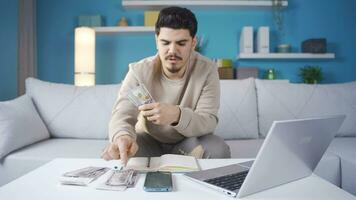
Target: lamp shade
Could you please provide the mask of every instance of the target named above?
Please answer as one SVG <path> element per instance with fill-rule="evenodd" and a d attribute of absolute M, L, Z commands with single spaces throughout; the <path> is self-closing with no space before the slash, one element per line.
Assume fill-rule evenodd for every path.
<path fill-rule="evenodd" d="M 95 85 L 95 30 L 91 28 L 85 27 L 80 27 L 75 29 L 75 75 L 74 80 L 76 86 L 90 86 Z"/>

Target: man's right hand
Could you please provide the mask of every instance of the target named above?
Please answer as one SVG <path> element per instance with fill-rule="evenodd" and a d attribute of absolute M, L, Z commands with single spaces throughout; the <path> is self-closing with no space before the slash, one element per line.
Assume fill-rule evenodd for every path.
<path fill-rule="evenodd" d="M 136 142 L 131 136 L 127 135 L 121 135 L 123 136 L 116 137 L 113 143 L 111 143 L 106 147 L 101 156 L 102 158 L 106 160 L 119 159 L 126 165 L 128 158 L 134 156 L 138 150 L 138 146 Z"/>

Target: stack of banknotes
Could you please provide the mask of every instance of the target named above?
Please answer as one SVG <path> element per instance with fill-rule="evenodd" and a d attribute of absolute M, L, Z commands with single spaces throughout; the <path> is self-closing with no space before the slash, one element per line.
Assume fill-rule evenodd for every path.
<path fill-rule="evenodd" d="M 111 169 L 110 168 L 104 167 L 95 167 L 89 166 L 91 167 L 87 167 L 72 171 L 65 173 L 59 178 L 59 180 L 62 184 L 71 185 L 78 185 L 85 186 L 87 185 L 101 176 Z"/>
<path fill-rule="evenodd" d="M 138 175 L 137 171 L 130 169 L 126 169 L 128 170 L 113 170 L 112 169 L 111 174 L 107 180 L 97 185 L 96 189 L 106 190 L 123 191 L 127 189 L 128 188 L 134 187 L 138 179 Z"/>
<path fill-rule="evenodd" d="M 130 90 L 129 91 L 127 96 L 130 101 L 136 106 L 138 107 L 145 104 L 153 103 L 155 102 L 151 95 L 143 84 L 141 84 L 135 87 Z"/>
<path fill-rule="evenodd" d="M 90 183 L 98 178 L 103 175 L 106 174 L 105 178 L 101 180 L 101 182 L 96 185 L 96 189 L 122 191 L 126 190 L 128 188 L 134 187 L 138 179 L 138 172 L 132 169 L 123 170 L 111 169 L 107 167 L 86 167 L 80 169 L 68 172 L 63 174 L 59 179 L 60 183 L 67 185 L 75 185 L 86 186 Z"/>

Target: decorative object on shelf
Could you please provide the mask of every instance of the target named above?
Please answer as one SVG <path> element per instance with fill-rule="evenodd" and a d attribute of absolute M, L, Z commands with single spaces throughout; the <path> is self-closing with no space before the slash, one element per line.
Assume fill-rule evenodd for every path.
<path fill-rule="evenodd" d="M 237 67 L 236 72 L 236 78 L 239 79 L 244 79 L 252 77 L 253 78 L 258 78 L 258 73 L 259 71 L 257 67 Z"/>
<path fill-rule="evenodd" d="M 90 86 L 95 85 L 95 30 L 91 28 L 87 27 L 80 27 L 75 29 L 75 71 L 74 82 L 76 86 Z"/>
<path fill-rule="evenodd" d="M 272 0 L 272 4 L 273 20 L 279 33 L 281 33 L 281 35 L 283 35 L 283 31 L 284 27 L 283 28 L 284 23 L 283 8 L 283 0 Z"/>
<path fill-rule="evenodd" d="M 207 45 L 208 41 L 207 38 L 206 40 L 204 35 L 201 36 L 197 36 L 197 43 L 195 48 L 195 52 L 196 51 L 200 53 L 202 53 L 204 49 Z"/>
<path fill-rule="evenodd" d="M 159 11 L 145 11 L 144 14 L 144 26 L 155 26 L 157 20 L 159 15 Z"/>
<path fill-rule="evenodd" d="M 266 79 L 271 80 L 275 80 L 276 78 L 276 73 L 274 69 L 270 68 L 271 69 L 267 69 L 266 78 Z"/>
<path fill-rule="evenodd" d="M 222 79 L 234 79 L 234 68 L 230 67 L 230 68 L 221 67 L 223 68 L 218 68 L 219 78 Z"/>
<path fill-rule="evenodd" d="M 242 28 L 240 36 L 240 52 L 243 53 L 251 53 L 255 52 L 253 50 L 254 43 L 253 45 L 253 27 L 251 26 L 246 26 Z"/>
<path fill-rule="evenodd" d="M 81 27 L 98 27 L 103 26 L 103 21 L 101 15 L 82 15 L 78 17 L 78 26 Z"/>
<path fill-rule="evenodd" d="M 215 60 L 217 64 L 218 68 L 219 78 L 222 79 L 234 79 L 234 71 L 233 64 L 231 59 L 219 59 Z"/>
<path fill-rule="evenodd" d="M 299 75 L 304 83 L 311 84 L 315 84 L 320 83 L 323 79 L 323 74 L 322 69 L 318 66 L 314 66 L 310 65 L 301 68 L 300 71 Z"/>
<path fill-rule="evenodd" d="M 261 26 L 263 27 L 259 27 L 257 33 L 257 41 L 256 39 L 257 45 L 256 43 L 257 48 L 257 52 L 260 53 L 269 53 L 270 51 L 270 40 L 269 27 L 267 26 Z"/>
<path fill-rule="evenodd" d="M 280 53 L 291 53 L 291 45 L 289 44 L 281 44 L 277 46 L 277 52 Z"/>
<path fill-rule="evenodd" d="M 117 25 L 120 26 L 128 26 L 128 22 L 126 17 L 121 17 L 119 20 Z"/>
<path fill-rule="evenodd" d="M 220 67 L 226 68 L 230 68 L 234 65 L 233 64 L 231 59 L 217 59 L 217 66 Z"/>
<path fill-rule="evenodd" d="M 276 32 L 275 40 L 276 38 L 277 43 L 279 43 L 283 42 L 283 39 L 285 35 L 284 26 L 284 8 L 283 4 L 286 3 L 282 0 L 271 0 L 272 2 L 272 19 L 274 23 Z"/>
<path fill-rule="evenodd" d="M 307 53 L 326 53 L 327 51 L 327 42 L 326 38 L 315 38 L 311 39 L 308 39 L 302 42 L 302 48 L 301 46 L 302 52 Z"/>

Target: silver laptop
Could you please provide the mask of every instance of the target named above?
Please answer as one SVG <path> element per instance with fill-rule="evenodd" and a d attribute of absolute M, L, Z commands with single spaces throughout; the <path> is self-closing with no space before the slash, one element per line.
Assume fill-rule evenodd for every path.
<path fill-rule="evenodd" d="M 345 118 L 344 114 L 329 117 L 301 119 L 280 121 L 274 121 L 262 146 L 254 162 L 249 162 L 237 164 L 211 169 L 186 173 L 184 176 L 192 180 L 203 184 L 233 197 L 242 197 L 306 177 L 311 175 Z"/>

